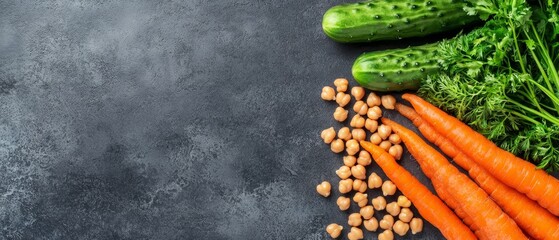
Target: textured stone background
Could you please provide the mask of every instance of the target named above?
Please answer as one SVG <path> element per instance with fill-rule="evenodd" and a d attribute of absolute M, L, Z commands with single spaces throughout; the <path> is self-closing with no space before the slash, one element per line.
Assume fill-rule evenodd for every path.
<path fill-rule="evenodd" d="M 335 106 L 319 100 L 320 88 L 339 76 L 350 77 L 350 68 L 355 57 L 363 51 L 410 44 L 406 42 L 347 46 L 334 43 L 324 36 L 320 27 L 321 15 L 328 8 L 343 1 L 262 0 L 166 1 L 59 1 L 0 1 L 0 236 L 4 239 L 325 239 L 324 227 L 331 222 L 346 223 L 347 213 L 338 212 L 335 203 L 338 193 L 324 200 L 314 192 L 315 185 L 325 179 L 338 184 L 334 171 L 341 163 L 341 156 L 333 154 L 319 139 L 319 131 L 332 125 L 339 127 L 330 116 Z M 427 224 L 426 232 L 413 238 L 441 239 L 440 233 Z M 406 167 L 421 177 L 416 164 L 407 157 L 402 161 Z"/>

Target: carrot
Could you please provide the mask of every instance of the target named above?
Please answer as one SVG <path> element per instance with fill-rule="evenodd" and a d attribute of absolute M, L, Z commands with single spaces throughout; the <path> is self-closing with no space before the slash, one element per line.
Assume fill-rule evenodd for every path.
<path fill-rule="evenodd" d="M 396 104 L 395 109 L 404 116 L 412 121 L 426 139 L 438 146 L 446 155 L 454 159 L 456 163 L 469 172 L 469 174 L 478 184 L 481 188 L 485 190 L 504 211 L 528 234 L 535 239 L 559 239 L 559 231 L 554 231 L 559 229 L 559 220 L 553 215 L 526 196 L 507 186 L 490 175 L 486 170 L 482 168 L 439 133 L 414 110 L 411 108 L 401 104 Z M 534 222 L 537 218 L 537 223 Z"/>
<path fill-rule="evenodd" d="M 496 203 L 492 201 L 486 193 L 473 182 L 470 178 L 463 174 L 446 159 L 443 155 L 423 141 L 420 137 L 410 130 L 388 119 L 383 118 L 382 123 L 392 127 L 392 130 L 398 134 L 406 146 L 409 152 L 415 157 L 436 170 L 433 174 L 435 181 L 440 181 L 448 191 L 451 197 L 459 203 L 461 208 L 475 223 L 481 232 L 485 239 L 527 239 L 515 222 L 506 214 L 502 210 Z"/>
<path fill-rule="evenodd" d="M 439 229 L 443 235 L 448 239 L 477 239 L 471 231 L 437 196 L 433 194 L 410 173 L 397 163 L 393 157 L 381 148 L 369 142 L 361 141 L 361 146 L 370 153 L 375 161 L 406 197 L 407 196 L 417 209 L 423 218 Z"/>
<path fill-rule="evenodd" d="M 489 172 L 496 178 L 510 187 L 515 189 L 520 192 L 526 194 L 529 198 L 534 200 L 553 214 L 559 217 L 559 204 L 556 203 L 559 198 L 559 180 L 548 174 L 544 171 L 536 168 L 534 164 L 517 157 L 511 153 L 500 148 L 482 135 L 478 133 L 465 124 L 417 96 L 412 94 L 403 94 L 402 98 L 410 102 L 421 117 L 430 123 L 436 130 L 453 143 L 462 151 L 483 168 Z"/>

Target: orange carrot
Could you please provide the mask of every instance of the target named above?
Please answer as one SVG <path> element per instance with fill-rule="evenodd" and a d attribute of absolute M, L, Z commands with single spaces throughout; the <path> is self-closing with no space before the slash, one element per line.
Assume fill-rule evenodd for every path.
<path fill-rule="evenodd" d="M 447 239 L 476 239 L 475 235 L 462 222 L 438 197 L 433 194 L 410 173 L 397 163 L 393 157 L 381 148 L 369 142 L 361 141 L 361 146 L 370 153 L 375 161 L 404 195 L 407 196 L 417 209 L 423 218 L 438 228 Z"/>
<path fill-rule="evenodd" d="M 505 184 L 525 194 L 530 198 L 536 201 L 554 215 L 559 216 L 559 204 L 556 203 L 559 198 L 559 180 L 548 174 L 531 163 L 517 157 L 511 153 L 500 148 L 482 135 L 478 133 L 465 124 L 417 96 L 412 94 L 404 94 L 402 97 L 410 102 L 421 117 L 430 123 L 436 130 L 453 143 L 462 151 L 483 168 L 489 172 L 496 178 Z"/>
<path fill-rule="evenodd" d="M 559 229 L 559 220 L 553 215 L 533 201 L 522 194 L 500 182 L 477 164 L 469 157 L 462 153 L 456 146 L 441 135 L 413 109 L 401 104 L 396 104 L 395 108 L 400 113 L 412 121 L 426 139 L 438 146 L 446 155 L 454 159 L 456 163 L 469 172 L 469 174 L 478 184 L 481 188 L 485 190 L 504 211 L 528 234 L 535 239 L 559 239 L 559 231 L 554 231 Z M 538 219 L 535 225 L 535 219 Z"/>
<path fill-rule="evenodd" d="M 440 181 L 448 191 L 453 199 L 459 203 L 462 210 L 473 220 L 483 236 L 487 239 L 527 239 L 515 222 L 506 214 L 502 210 L 496 203 L 492 201 L 486 193 L 473 182 L 470 178 L 463 174 L 455 167 L 441 154 L 425 142 L 417 135 L 412 131 L 388 119 L 383 118 L 382 123 L 392 127 L 392 130 L 398 134 L 406 146 L 409 152 L 417 159 L 421 159 L 426 164 L 437 171 L 433 172 L 434 181 Z"/>

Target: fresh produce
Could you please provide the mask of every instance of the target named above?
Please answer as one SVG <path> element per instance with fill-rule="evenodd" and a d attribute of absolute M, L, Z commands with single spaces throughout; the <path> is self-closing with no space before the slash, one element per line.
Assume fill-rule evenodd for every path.
<path fill-rule="evenodd" d="M 536 168 L 533 164 L 521 159 L 510 153 L 500 148 L 486 138 L 455 118 L 451 116 L 417 96 L 410 94 L 404 94 L 402 98 L 409 101 L 421 117 L 430 123 L 437 131 L 447 138 L 477 163 L 499 180 L 510 187 L 514 188 L 520 192 L 525 194 L 530 198 L 537 201 L 540 205 L 555 215 L 559 215 L 559 205 L 555 204 L 559 197 L 559 180 L 548 174 L 544 171 Z"/>
<path fill-rule="evenodd" d="M 489 199 L 488 195 L 469 178 L 448 162 L 444 156 L 425 142 L 417 135 L 412 131 L 388 119 L 383 118 L 382 122 L 392 127 L 394 131 L 400 135 L 408 150 L 416 159 L 423 159 L 420 162 L 428 165 L 430 169 L 434 169 L 433 175 L 434 181 L 438 181 L 443 184 L 443 188 L 447 189 L 450 196 L 457 201 L 461 208 L 475 223 L 484 238 L 491 239 L 527 239 L 514 221 L 502 211 L 500 207 L 493 201 Z"/>
<path fill-rule="evenodd" d="M 342 4 L 331 8 L 323 15 L 322 27 L 327 36 L 336 41 L 341 42 L 367 42 L 381 40 L 393 40 L 412 37 L 418 37 L 459 28 L 476 21 L 480 21 L 478 17 L 467 15 L 462 8 L 470 6 L 465 0 L 418 0 L 412 1 L 384 0 L 382 1 L 367 1 L 356 3 Z"/>
<path fill-rule="evenodd" d="M 440 134 L 413 109 L 401 104 L 396 104 L 397 111 L 412 121 L 426 139 L 436 145 L 448 156 L 454 159 L 455 162 L 464 169 L 469 172 L 470 177 L 475 180 L 478 185 L 488 193 L 495 202 L 528 234 L 535 239 L 559 239 L 559 219 L 554 216 L 536 203 L 517 191 L 503 184 L 474 162 L 471 158 L 466 155 L 447 139 Z M 534 219 L 538 219 L 538 224 L 534 224 Z"/>
<path fill-rule="evenodd" d="M 361 146 L 370 153 L 375 161 L 402 192 L 415 206 L 424 219 L 428 221 L 438 228 L 445 237 L 449 239 L 476 239 L 475 235 L 462 222 L 438 197 L 434 195 L 410 173 L 397 163 L 393 157 L 381 148 L 369 142 L 361 141 Z"/>

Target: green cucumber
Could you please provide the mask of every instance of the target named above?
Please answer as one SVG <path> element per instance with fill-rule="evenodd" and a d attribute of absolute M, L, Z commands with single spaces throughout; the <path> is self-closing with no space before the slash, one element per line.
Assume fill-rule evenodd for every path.
<path fill-rule="evenodd" d="M 411 47 L 403 49 L 392 49 L 365 53 L 358 57 L 354 63 L 352 69 L 352 73 L 354 78 L 359 84 L 365 88 L 377 91 L 392 91 L 415 90 L 419 88 L 422 79 L 431 74 L 438 72 L 440 69 L 437 59 L 437 49 L 438 43 Z"/>
<path fill-rule="evenodd" d="M 480 20 L 477 16 L 468 16 L 463 8 L 468 6 L 467 1 L 463 0 L 377 0 L 356 3 L 342 4 L 331 8 L 324 14 L 322 24 L 323 29 L 327 36 L 338 42 L 368 42 L 380 40 L 392 40 L 413 37 L 419 37 L 431 34 L 455 29 Z"/>

